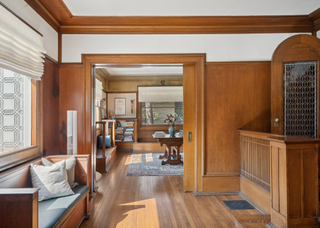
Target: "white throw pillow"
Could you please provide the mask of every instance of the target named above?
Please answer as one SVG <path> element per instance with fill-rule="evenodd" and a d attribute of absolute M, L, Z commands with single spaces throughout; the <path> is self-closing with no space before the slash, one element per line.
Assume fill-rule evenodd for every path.
<path fill-rule="evenodd" d="M 74 193 L 71 189 L 67 178 L 66 163 L 64 160 L 49 166 L 31 164 L 31 168 L 30 170 L 31 174 L 32 184 L 34 188 L 40 188 L 39 193 L 38 200 L 41 201 L 53 198 L 69 195 Z"/>
<path fill-rule="evenodd" d="M 66 161 L 66 168 L 68 177 L 68 181 L 71 188 L 78 186 L 78 184 L 79 183 L 75 182 L 75 171 L 76 157 L 74 156 L 72 156 L 64 161 Z M 42 164 L 45 166 L 50 166 L 54 164 L 45 158 L 42 158 Z"/>

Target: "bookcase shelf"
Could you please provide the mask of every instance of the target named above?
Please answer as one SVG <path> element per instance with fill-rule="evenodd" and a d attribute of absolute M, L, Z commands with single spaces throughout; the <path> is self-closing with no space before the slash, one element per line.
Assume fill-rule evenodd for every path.
<path fill-rule="evenodd" d="M 125 119 L 118 119 L 117 118 L 116 123 L 120 122 L 122 127 L 116 126 L 115 133 L 115 140 L 116 144 L 121 143 L 130 143 L 137 142 L 137 119 L 129 118 L 131 119 L 127 119 L 123 118 Z"/>

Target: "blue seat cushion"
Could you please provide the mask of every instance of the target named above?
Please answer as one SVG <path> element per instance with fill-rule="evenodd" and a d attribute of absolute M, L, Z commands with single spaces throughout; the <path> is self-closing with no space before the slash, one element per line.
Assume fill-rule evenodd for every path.
<path fill-rule="evenodd" d="M 76 194 L 63 197 L 55 198 L 39 202 L 39 208 L 38 206 L 39 216 L 39 228 L 48 228 L 55 227 L 55 223 L 56 225 L 64 216 L 68 214 L 67 211 L 79 201 L 81 201 L 86 195 L 89 191 L 89 187 L 87 186 L 78 186 L 72 189 L 74 193 Z"/>
<path fill-rule="evenodd" d="M 110 135 L 106 136 L 105 137 L 105 148 L 110 148 L 111 146 L 111 139 Z M 100 135 L 98 137 L 97 147 L 100 149 L 102 149 L 102 145 L 103 143 L 102 141 L 103 137 L 104 136 Z"/>

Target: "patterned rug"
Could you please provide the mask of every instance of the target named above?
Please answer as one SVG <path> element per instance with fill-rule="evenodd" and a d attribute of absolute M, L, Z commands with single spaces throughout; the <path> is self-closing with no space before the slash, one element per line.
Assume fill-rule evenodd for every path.
<path fill-rule="evenodd" d="M 163 155 L 161 154 L 147 153 L 145 154 L 132 154 L 131 157 L 128 169 L 127 176 L 153 176 L 174 175 L 183 175 L 183 166 L 182 164 L 178 165 L 161 165 L 162 160 L 167 160 L 165 159 L 159 159 L 159 155 Z M 181 154 L 182 159 L 183 161 L 183 154 Z"/>

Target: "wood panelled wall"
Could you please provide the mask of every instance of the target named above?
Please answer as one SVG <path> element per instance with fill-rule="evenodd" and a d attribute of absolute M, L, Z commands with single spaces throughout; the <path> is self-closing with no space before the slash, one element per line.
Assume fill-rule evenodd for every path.
<path fill-rule="evenodd" d="M 106 91 L 111 92 L 137 92 L 137 87 L 139 86 L 156 85 L 162 85 L 159 83 L 164 80 L 166 85 L 182 85 L 183 83 L 183 79 L 181 76 L 151 77 L 143 77 L 134 76 L 134 78 L 130 77 L 124 77 L 118 78 L 114 77 L 106 79 Z"/>
<path fill-rule="evenodd" d="M 204 191 L 240 191 L 240 136 L 237 129 L 241 129 L 266 132 L 270 132 L 271 104 L 271 81 L 270 62 L 229 62 L 225 63 L 206 63 L 206 129 L 205 162 Z"/>
<path fill-rule="evenodd" d="M 60 150 L 60 154 L 67 154 L 67 110 L 73 110 L 77 111 L 77 115 L 78 145 L 78 154 L 90 154 L 90 152 L 85 153 L 84 148 L 84 123 L 85 107 L 84 103 L 85 89 L 85 81 L 83 71 L 83 64 L 63 64 L 60 66 L 59 83 L 60 87 L 59 110 L 59 130 L 60 144 L 59 146 Z"/>
<path fill-rule="evenodd" d="M 43 91 L 43 148 L 45 151 L 45 155 L 52 155 L 59 154 L 59 128 L 58 124 L 59 120 L 59 64 L 54 60 L 47 56 L 46 56 L 44 64 L 44 74 L 41 80 Z"/>

